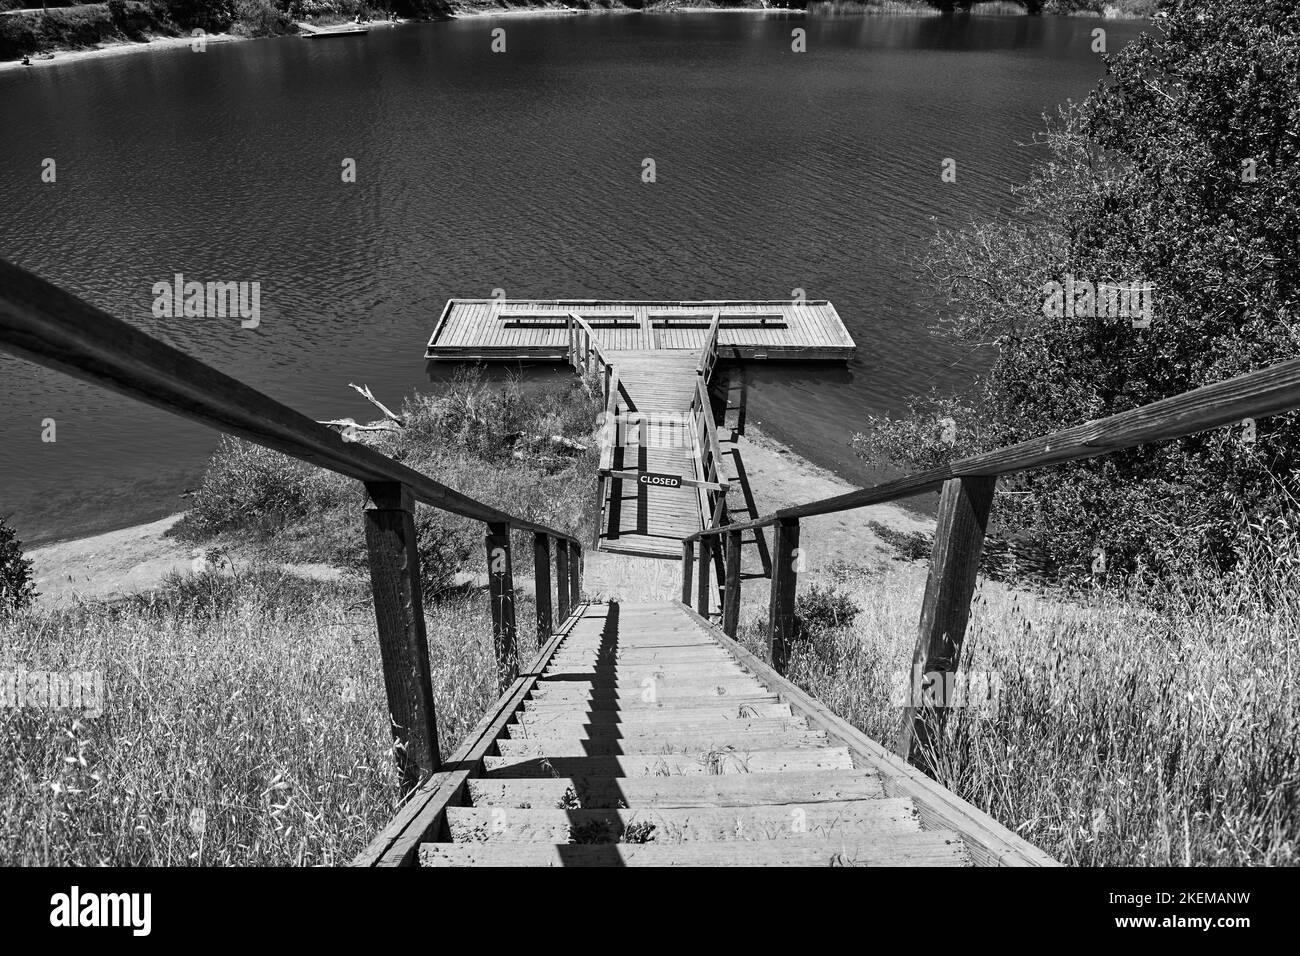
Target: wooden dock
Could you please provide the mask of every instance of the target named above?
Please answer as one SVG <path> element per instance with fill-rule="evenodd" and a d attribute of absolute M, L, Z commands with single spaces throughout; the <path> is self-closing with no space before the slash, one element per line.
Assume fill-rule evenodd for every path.
<path fill-rule="evenodd" d="M 436 361 L 565 361 L 568 347 L 567 328 L 569 314 L 576 313 L 594 330 L 599 346 L 608 351 L 678 350 L 697 352 L 702 348 L 715 312 L 719 318 L 718 349 L 722 359 L 767 360 L 846 361 L 856 348 L 833 305 L 827 300 L 651 301 L 453 299 L 447 303 L 426 346 L 425 358 Z"/>

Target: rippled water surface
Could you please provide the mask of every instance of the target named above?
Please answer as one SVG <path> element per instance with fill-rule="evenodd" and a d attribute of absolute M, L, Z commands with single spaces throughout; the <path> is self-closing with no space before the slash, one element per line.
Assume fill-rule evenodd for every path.
<path fill-rule="evenodd" d="M 0 73 L 0 253 L 315 418 L 371 415 L 346 383 L 366 382 L 389 403 L 429 379 L 421 350 L 446 299 L 505 289 L 512 298 L 782 298 L 796 288 L 834 301 L 860 348 L 847 369 L 766 366 L 753 371 L 750 416 L 812 458 L 865 481 L 847 446 L 848 435 L 867 412 L 898 408 L 906 392 L 970 379 L 975 360 L 927 336 L 925 294 L 910 265 L 936 227 L 1002 211 L 1040 153 L 1027 143 L 1058 104 L 1087 94 L 1104 70 L 1088 46 L 1097 21 L 1041 18 L 853 18 L 811 21 L 741 14 L 478 19 L 377 31 L 364 38 L 311 42 L 289 38 L 129 55 Z M 30 543 L 118 526 L 176 511 L 215 443 L 213 432 L 0 354 L 0 508 Z M 236 319 L 154 318 L 152 285 L 178 272 L 199 280 L 260 281 L 262 325 L 245 331 Z M 1112 51 L 1143 28 L 1139 23 L 1107 23 Z M 504 24 L 508 52 L 492 54 L 488 31 Z M 789 51 L 794 26 L 808 29 L 808 53 Z M 939 182 L 944 157 L 958 160 L 958 183 Z M 357 159 L 358 183 L 341 183 L 342 158 Z M 40 183 L 41 160 L 57 161 L 57 184 Z M 640 182 L 645 157 L 656 159 L 658 182 Z M 57 443 L 40 441 L 45 418 L 57 421 Z"/>

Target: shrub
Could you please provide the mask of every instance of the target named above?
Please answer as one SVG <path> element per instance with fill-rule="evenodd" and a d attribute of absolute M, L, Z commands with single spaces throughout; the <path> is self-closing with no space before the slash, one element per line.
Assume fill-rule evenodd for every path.
<path fill-rule="evenodd" d="M 177 536 L 190 540 L 198 540 L 234 530 L 250 530 L 264 535 L 281 528 L 285 523 L 340 502 L 347 496 L 346 480 L 266 448 L 229 437 L 223 437 L 209 464 L 189 511 L 173 530 Z"/>
<path fill-rule="evenodd" d="M 30 605 L 36 594 L 31 577 L 32 562 L 24 556 L 22 545 L 15 532 L 4 519 L 0 517 L 0 613 L 22 609 Z"/>
<path fill-rule="evenodd" d="M 268 0 L 236 0 L 234 11 L 235 18 L 232 32 L 242 36 L 253 37 L 276 36 L 292 30 L 292 22 L 285 13 Z"/>
<path fill-rule="evenodd" d="M 1108 60 L 1109 77 L 1081 104 L 1067 109 L 1047 133 L 1048 160 L 1020 193 L 1020 208 L 1010 221 L 985 222 L 938 236 L 923 271 L 947 302 L 940 333 L 997 349 L 971 394 L 951 397 L 942 408 L 919 398 L 902 418 L 874 418 L 858 446 L 866 457 L 885 458 L 919 469 L 974 451 L 1017 443 L 1294 358 L 1299 350 L 1300 266 L 1292 248 L 1300 227 L 1300 144 L 1286 132 L 1300 126 L 1300 89 L 1294 81 L 1300 10 L 1287 3 L 1224 5 L 1211 0 L 1189 0 Z M 1238 561 L 1250 525 L 1291 513 L 1300 494 L 1300 415 L 1290 414 L 1028 473 L 1001 481 L 994 517 L 1008 532 L 1036 540 L 1065 577 L 1088 576 L 1096 553 L 1104 550 L 1108 581 L 1118 583 L 1137 573 L 1173 578 L 1203 567 L 1222 574 Z M 1158 294 L 1156 314 L 1144 329 L 1117 318 L 1082 319 L 1045 309 L 1047 282 L 1065 283 L 1067 275 L 1098 282 L 1150 283 Z M 955 421 L 951 447 L 928 440 L 940 412 Z"/>

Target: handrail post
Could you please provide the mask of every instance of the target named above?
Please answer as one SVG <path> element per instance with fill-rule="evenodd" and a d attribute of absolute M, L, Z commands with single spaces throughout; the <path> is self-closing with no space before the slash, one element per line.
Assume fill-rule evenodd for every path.
<path fill-rule="evenodd" d="M 568 543 L 570 553 L 569 572 L 569 583 L 571 607 L 576 608 L 581 602 L 581 586 L 583 566 L 583 556 L 581 546 L 578 541 L 573 540 Z"/>
<path fill-rule="evenodd" d="M 768 644 L 773 668 L 784 675 L 788 666 L 795 625 L 795 606 L 799 557 L 799 519 L 780 519 L 774 527 L 773 562 L 768 621 Z"/>
<path fill-rule="evenodd" d="M 727 531 L 725 537 L 726 541 L 724 566 L 725 572 L 723 595 L 722 628 L 727 637 L 735 638 L 738 630 L 740 593 L 741 531 Z"/>
<path fill-rule="evenodd" d="M 996 476 L 973 476 L 945 481 L 939 504 L 934 542 L 897 749 L 899 755 L 929 771 L 923 764 L 937 740 L 949 705 L 960 656 L 997 480 Z"/>
<path fill-rule="evenodd" d="M 534 549 L 535 600 L 537 629 L 537 642 L 539 648 L 548 640 L 554 630 L 554 622 L 552 610 L 552 588 L 550 568 L 550 538 L 545 533 L 535 532 L 533 537 Z"/>
<path fill-rule="evenodd" d="M 706 535 L 699 538 L 699 557 L 697 575 L 697 612 L 706 619 L 709 615 L 709 595 L 710 579 L 709 570 L 710 554 L 713 544 L 710 536 Z"/>
<path fill-rule="evenodd" d="M 560 622 L 567 620 L 571 612 L 569 574 L 569 553 L 568 542 L 564 539 L 557 539 L 555 545 L 555 562 L 557 601 L 557 607 Z"/>
<path fill-rule="evenodd" d="M 518 656 L 512 562 L 509 523 L 489 522 L 485 542 L 487 555 L 489 588 L 493 625 L 494 646 L 498 665 L 499 688 L 502 692 L 512 683 L 518 672 Z"/>
<path fill-rule="evenodd" d="M 691 604 L 694 556 L 694 542 L 690 540 L 683 540 L 682 567 L 681 579 L 682 583 L 681 602 L 689 608 Z"/>
<path fill-rule="evenodd" d="M 423 608 L 416 532 L 414 522 L 414 499 L 410 488 L 399 482 L 366 482 L 370 503 L 365 514 L 365 535 L 387 699 L 396 746 L 395 751 L 403 794 L 415 787 L 423 776 L 437 771 L 441 765 Z"/>

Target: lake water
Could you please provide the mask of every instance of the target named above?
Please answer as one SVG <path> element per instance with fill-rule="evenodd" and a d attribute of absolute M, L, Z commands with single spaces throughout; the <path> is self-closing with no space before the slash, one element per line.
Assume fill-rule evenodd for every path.
<path fill-rule="evenodd" d="M 1029 142 L 1059 103 L 1086 95 L 1104 73 L 1090 46 L 1097 20 L 1014 17 L 880 17 L 815 20 L 762 15 L 686 14 L 473 19 L 376 31 L 364 38 L 310 42 L 289 38 L 129 55 L 0 73 L 0 253 L 314 418 L 372 416 L 347 383 L 368 383 L 389 405 L 429 380 L 421 350 L 447 297 L 458 296 L 577 298 L 786 298 L 796 288 L 834 302 L 860 348 L 848 367 L 754 367 L 749 416 L 811 458 L 862 482 L 874 476 L 853 459 L 848 438 L 866 414 L 899 409 L 907 392 L 969 382 L 980 358 L 930 337 L 927 295 L 911 266 L 936 228 L 1005 210 L 1042 151 Z M 217 440 L 208 430 L 0 354 L 0 509 L 30 544 L 120 526 L 177 511 Z M 248 331 L 235 319 L 154 318 L 152 286 L 178 272 L 196 280 L 260 281 L 262 324 Z M 1112 52 L 1145 25 L 1107 22 Z M 806 28 L 808 53 L 790 52 L 793 28 Z M 957 183 L 940 182 L 941 162 L 957 159 Z M 357 183 L 341 182 L 342 159 L 356 159 Z M 57 183 L 41 183 L 41 162 L 56 160 Z M 495 27 L 507 29 L 505 54 L 490 51 Z M 646 157 L 656 160 L 657 183 L 640 181 Z M 57 442 L 40 441 L 46 418 L 57 422 Z"/>

